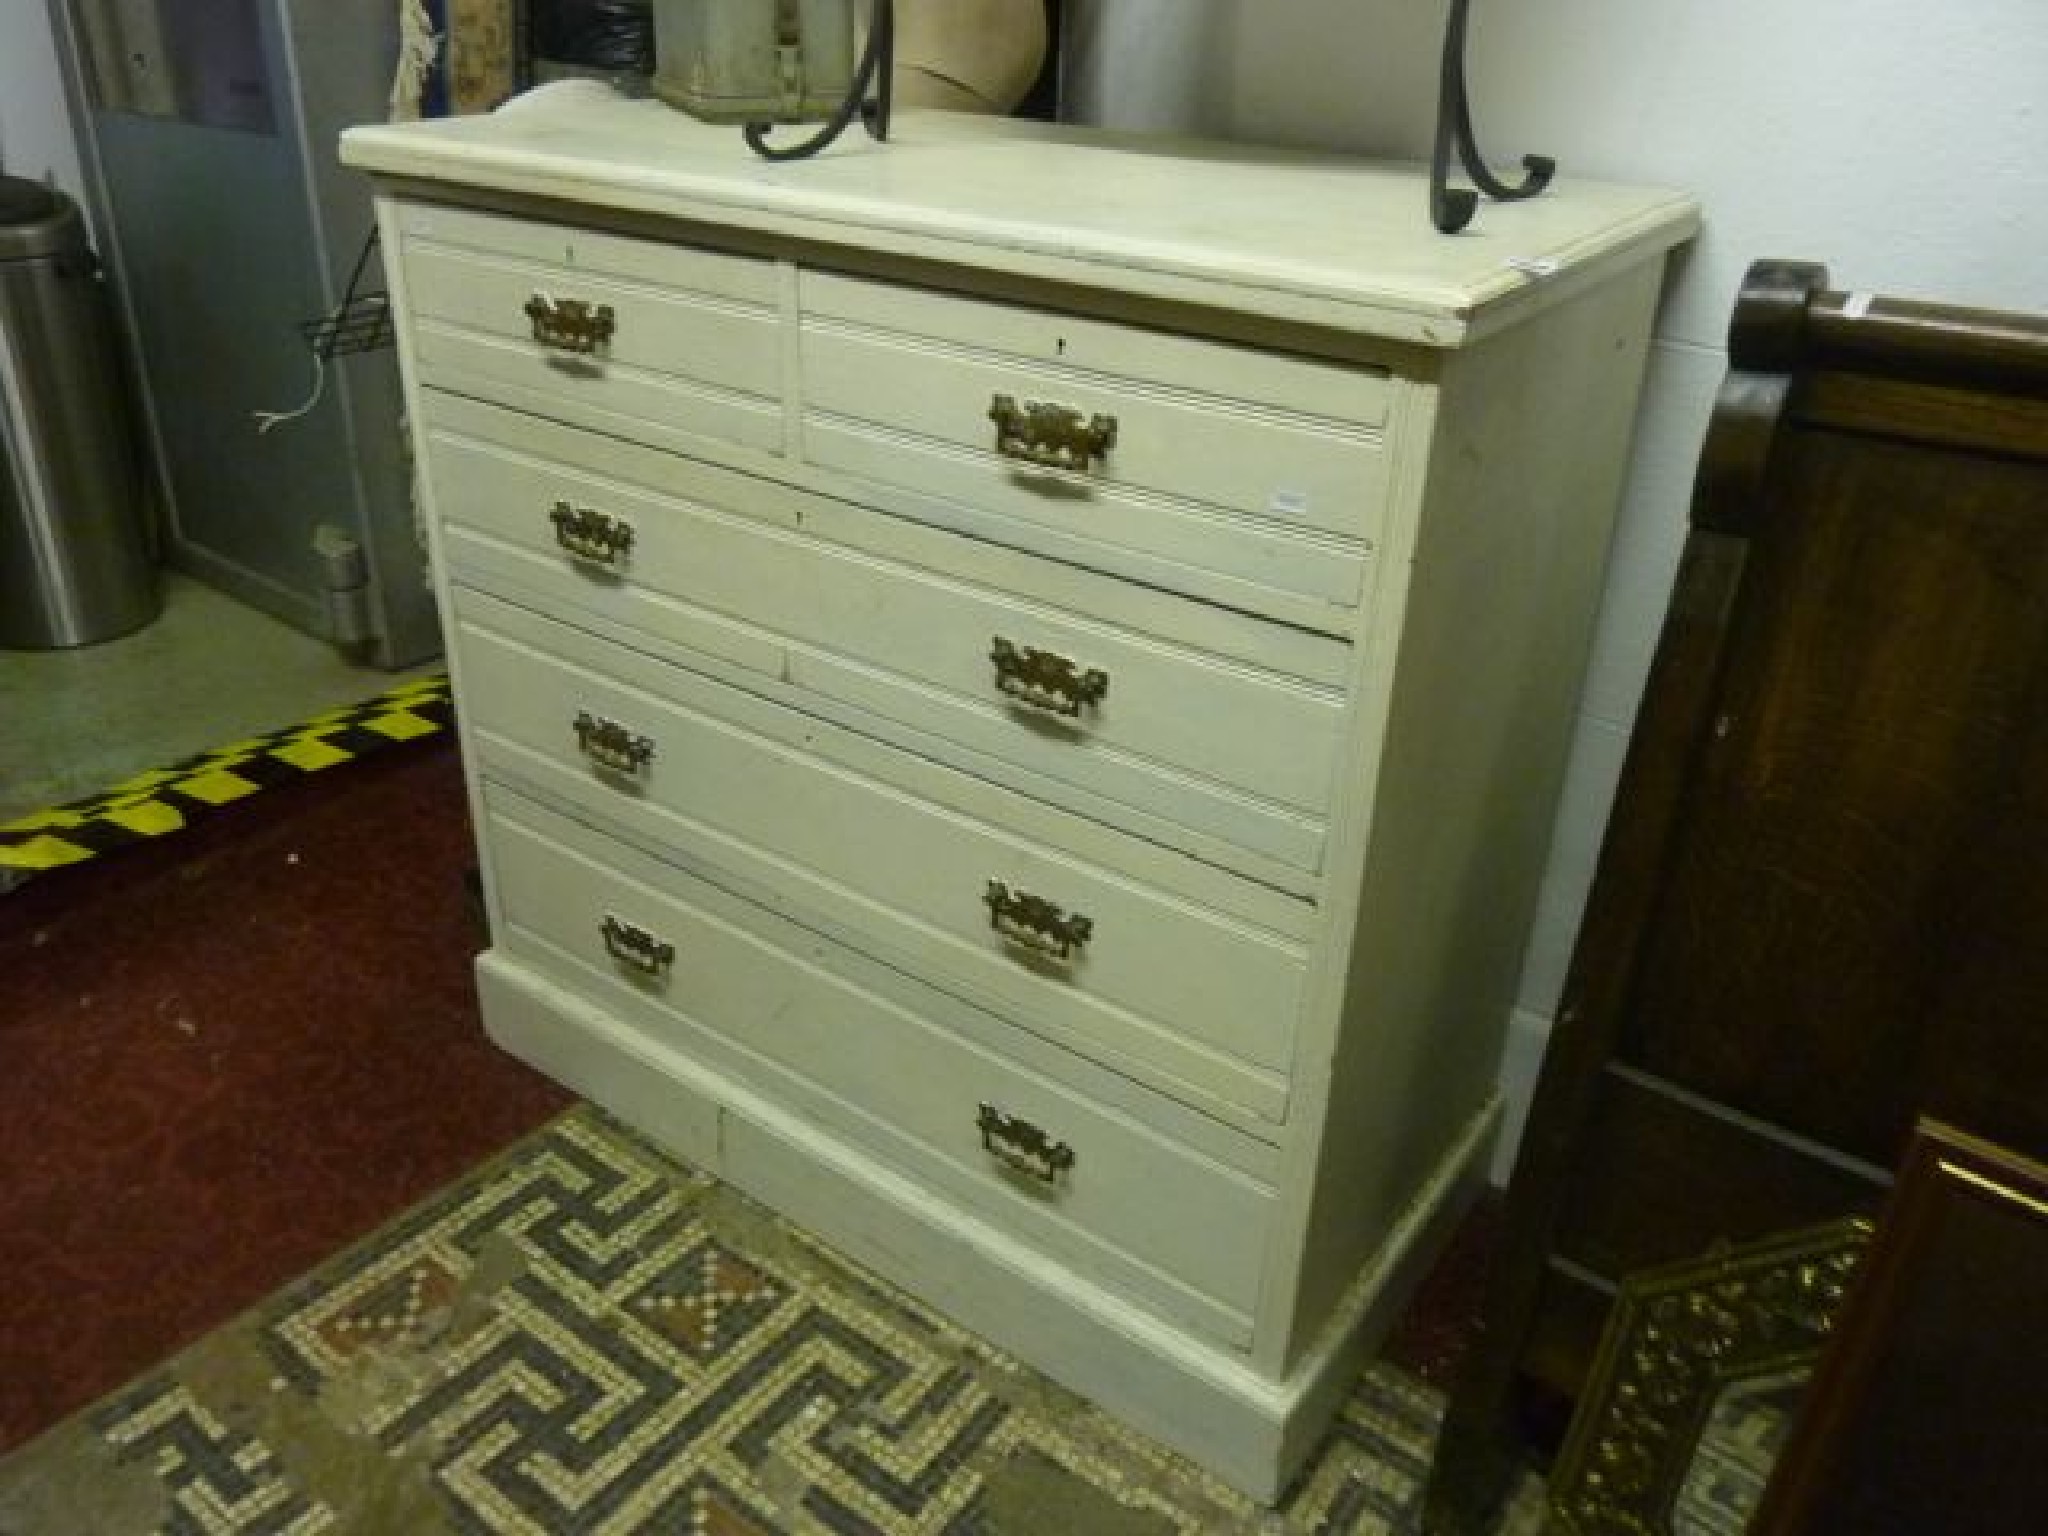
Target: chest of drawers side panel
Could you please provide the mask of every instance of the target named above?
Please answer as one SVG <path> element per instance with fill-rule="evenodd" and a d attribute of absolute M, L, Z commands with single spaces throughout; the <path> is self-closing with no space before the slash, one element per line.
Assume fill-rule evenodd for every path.
<path fill-rule="evenodd" d="M 1387 564 L 1408 567 L 1403 602 L 1381 601 L 1359 689 L 1388 688 L 1375 780 L 1337 808 L 1332 839 L 1333 928 L 1313 976 L 1293 1087 L 1303 1120 L 1283 1186 L 1304 1202 L 1274 1248 L 1265 1320 L 1291 1334 L 1279 1359 L 1297 1360 L 1356 1297 L 1345 1293 L 1375 1260 L 1374 1246 L 1425 1186 L 1462 1158 L 1474 1187 L 1490 1145 L 1496 1075 L 1570 741 L 1647 354 L 1659 264 L 1652 262 L 1446 362 L 1408 441 L 1414 527 L 1406 561 L 1397 537 Z"/>

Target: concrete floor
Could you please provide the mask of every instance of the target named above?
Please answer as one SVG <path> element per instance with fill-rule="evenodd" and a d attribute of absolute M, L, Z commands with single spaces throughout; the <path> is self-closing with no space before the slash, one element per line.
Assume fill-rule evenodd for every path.
<path fill-rule="evenodd" d="M 334 649 L 177 572 L 164 572 L 164 612 L 154 623 L 131 635 L 98 645 L 58 651 L 0 651 L 0 825 L 40 809 L 104 791 L 139 773 L 373 696 L 439 665 L 393 673 L 354 664 Z"/>

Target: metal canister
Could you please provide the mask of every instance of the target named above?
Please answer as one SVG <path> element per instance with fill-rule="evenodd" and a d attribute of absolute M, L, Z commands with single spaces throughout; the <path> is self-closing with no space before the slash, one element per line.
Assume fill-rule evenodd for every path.
<path fill-rule="evenodd" d="M 659 98 L 703 120 L 724 123 L 820 121 L 837 111 L 851 87 L 855 67 L 853 0 L 654 0 L 656 69 L 652 87 Z"/>
<path fill-rule="evenodd" d="M 110 302 L 77 203 L 53 188 L 23 178 L 0 176 L 0 648 L 51 649 L 99 642 L 137 629 L 158 615 L 159 599 L 145 522 L 144 477 L 115 340 Z"/>

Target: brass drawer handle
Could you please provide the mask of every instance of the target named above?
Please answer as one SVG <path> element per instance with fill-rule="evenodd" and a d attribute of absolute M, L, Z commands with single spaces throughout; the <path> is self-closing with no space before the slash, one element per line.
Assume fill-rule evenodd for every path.
<path fill-rule="evenodd" d="M 1026 401 L 1021 407 L 1011 395 L 993 395 L 988 414 L 996 429 L 996 451 L 999 455 L 1041 467 L 1087 472 L 1094 460 L 1104 458 L 1115 445 L 1118 429 L 1116 417 L 1099 414 L 1084 418 L 1080 411 L 1055 404 Z"/>
<path fill-rule="evenodd" d="M 556 299 L 537 291 L 525 302 L 524 311 L 530 321 L 532 339 L 543 346 L 576 354 L 591 354 L 611 341 L 615 330 L 615 316 L 611 305 L 572 299 Z"/>
<path fill-rule="evenodd" d="M 579 711 L 573 724 L 579 750 L 600 767 L 632 775 L 645 768 L 655 755 L 655 745 L 651 738 L 633 732 L 625 726 L 608 718 Z"/>
<path fill-rule="evenodd" d="M 1092 919 L 1078 913 L 1070 914 L 1050 901 L 1021 890 L 1013 892 L 1004 881 L 990 879 L 983 899 L 990 912 L 990 927 L 1011 942 L 1061 961 L 1069 960 L 1091 939 L 1093 928 Z"/>
<path fill-rule="evenodd" d="M 985 1101 L 979 1105 L 977 1125 L 984 1149 L 1006 1166 L 1046 1184 L 1055 1184 L 1075 1166 L 1076 1156 L 1070 1144 L 1054 1140 L 1041 1128 L 1021 1118 L 1006 1114 Z"/>
<path fill-rule="evenodd" d="M 1000 635 L 992 638 L 989 658 L 994 668 L 997 687 L 1004 694 L 1030 707 L 1071 718 L 1079 716 L 1085 707 L 1099 705 L 1107 696 L 1110 677 L 1103 669 L 1081 669 L 1076 662 L 1059 654 L 1028 647 L 1019 647 Z"/>
<path fill-rule="evenodd" d="M 602 919 L 600 930 L 605 948 L 614 960 L 646 976 L 661 976 L 672 966 L 675 954 L 674 946 L 644 928 L 607 913 Z"/>
<path fill-rule="evenodd" d="M 576 559 L 616 567 L 630 550 L 634 541 L 634 533 L 630 524 L 620 518 L 593 508 L 575 507 L 566 501 L 557 500 L 549 512 L 557 544 Z"/>

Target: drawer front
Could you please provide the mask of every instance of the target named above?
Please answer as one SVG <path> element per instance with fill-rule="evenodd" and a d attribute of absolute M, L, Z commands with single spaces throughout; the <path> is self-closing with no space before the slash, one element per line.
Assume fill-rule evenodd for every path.
<path fill-rule="evenodd" d="M 1278 1121 L 1305 976 L 1305 945 L 1106 867 L 1073 848 L 1120 839 L 999 790 L 684 670 L 597 644 L 571 630 L 464 593 L 455 626 L 468 725 L 486 763 L 572 801 L 742 890 L 847 937 L 850 943 L 1116 1067 L 1207 1101 Z M 873 775 L 895 767 L 944 779 L 958 806 Z M 1031 822 L 1002 825 L 1011 808 Z"/>
<path fill-rule="evenodd" d="M 1149 1122 L 1172 1123 L 1176 1110 L 1162 1101 L 1148 1115 L 1142 1090 L 1123 1089 L 1127 1103 L 1113 1108 L 836 972 L 833 946 L 494 785 L 487 790 L 488 830 L 501 915 L 500 949 L 675 1049 L 749 1080 L 871 1156 L 997 1222 L 1048 1254 L 1227 1342 L 1242 1344 L 1248 1335 L 1273 1199 L 1269 1185 L 1215 1156 L 1218 1133 L 1205 1133 L 1209 1151 L 1182 1145 Z M 1256 1164 L 1264 1149 L 1245 1141 L 1241 1155 Z"/>
<path fill-rule="evenodd" d="M 986 532 L 1047 553 L 1132 573 L 1207 575 L 1212 586 L 1250 584 L 1329 604 L 1356 606 L 1385 507 L 1390 383 L 1373 372 L 971 300 L 912 293 L 868 282 L 805 273 L 802 280 L 803 453 L 814 464 L 937 499 L 981 519 Z"/>
<path fill-rule="evenodd" d="M 855 535 L 879 514 L 818 504 L 793 508 L 787 494 L 705 469 L 694 474 L 703 501 L 665 497 L 586 467 L 623 459 L 615 444 L 452 401 L 429 417 L 426 441 L 450 563 L 490 584 L 514 581 L 546 600 L 550 612 L 582 609 L 687 646 L 710 644 L 731 659 L 735 648 L 707 632 L 709 615 L 767 632 L 759 657 L 779 680 L 887 717 L 1018 769 L 1033 789 L 1046 780 L 1199 832 L 1312 873 L 1319 869 L 1344 697 L 1337 686 L 1284 676 L 1134 633 L 1106 620 L 880 558 L 794 529 L 836 525 Z M 1346 647 L 1323 640 L 1325 675 L 1341 679 Z M 693 467 L 642 464 L 688 484 Z M 743 515 L 711 501 L 718 492 L 762 515 Z M 489 437 L 453 430 L 456 419 Z"/>
<path fill-rule="evenodd" d="M 780 312 L 774 266 L 765 261 L 445 210 L 420 210 L 411 215 L 404 259 L 416 365 L 422 383 L 678 448 L 723 442 L 779 454 L 783 440 Z"/>

